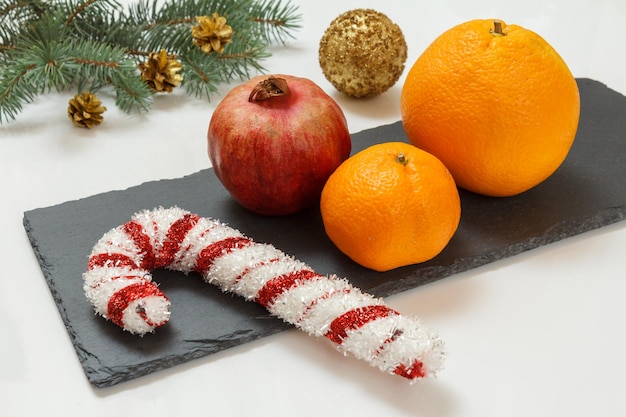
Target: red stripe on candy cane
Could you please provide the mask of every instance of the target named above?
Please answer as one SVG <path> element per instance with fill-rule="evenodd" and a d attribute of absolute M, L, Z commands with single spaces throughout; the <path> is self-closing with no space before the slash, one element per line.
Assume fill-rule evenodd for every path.
<path fill-rule="evenodd" d="M 210 269 L 214 261 L 218 258 L 237 249 L 250 245 L 252 241 L 244 237 L 230 237 L 211 244 L 204 248 L 197 257 L 195 271 L 203 275 Z"/>
<path fill-rule="evenodd" d="M 166 295 L 153 283 L 145 281 L 129 285 L 115 292 L 111 297 L 108 303 L 107 310 L 107 314 L 111 320 L 118 325 L 123 327 L 124 325 L 123 318 L 124 312 L 133 301 L 150 296 L 159 296 L 167 299 Z M 155 324 L 147 323 L 153 325 Z"/>
<path fill-rule="evenodd" d="M 153 269 L 156 263 L 156 259 L 150 239 L 146 234 L 142 225 L 133 221 L 123 224 L 123 230 L 130 239 L 132 239 L 139 250 L 141 257 L 141 267 L 149 270 Z"/>
<path fill-rule="evenodd" d="M 351 330 L 355 330 L 360 328 L 366 324 L 377 319 L 387 317 L 391 315 L 398 315 L 399 313 L 384 305 L 372 305 L 370 306 L 360 307 L 346 312 L 332 321 L 330 325 L 330 329 L 325 335 L 328 339 L 340 345 L 347 336 L 347 332 Z"/>
<path fill-rule="evenodd" d="M 321 278 L 324 277 L 310 270 L 301 270 L 273 278 L 264 284 L 257 294 L 255 301 L 263 306 L 267 308 L 272 305 L 277 297 L 286 291 L 306 281 L 316 278 Z"/>
<path fill-rule="evenodd" d="M 102 267 L 123 267 L 138 268 L 139 266 L 135 261 L 128 256 L 123 254 L 117 253 L 101 253 L 91 257 L 88 262 L 88 269 L 91 270 L 95 268 Z"/>
<path fill-rule="evenodd" d="M 393 373 L 411 380 L 413 380 L 417 378 L 421 378 L 426 377 L 427 373 L 422 362 L 418 360 L 414 360 L 412 364 L 408 367 L 403 364 L 398 365 L 394 370 Z"/>
<path fill-rule="evenodd" d="M 196 225 L 200 218 L 199 216 L 191 214 L 185 214 L 183 217 L 175 221 L 169 228 L 161 250 L 160 250 L 157 264 L 154 268 L 161 268 L 167 266 L 173 262 L 176 254 L 180 249 L 181 244 L 189 231 Z"/>

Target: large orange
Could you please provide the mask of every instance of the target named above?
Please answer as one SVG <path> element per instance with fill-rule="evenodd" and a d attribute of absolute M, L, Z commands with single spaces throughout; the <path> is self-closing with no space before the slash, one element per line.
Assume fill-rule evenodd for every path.
<path fill-rule="evenodd" d="M 548 42 L 532 31 L 496 20 L 474 20 L 453 27 L 438 37 L 419 57 L 407 75 L 401 94 L 401 109 L 403 126 L 411 143 L 437 156 L 450 170 L 459 186 L 478 193 L 493 196 L 510 196 L 526 191 L 552 175 L 565 159 L 573 142 L 577 130 L 580 108 L 579 93 L 575 79 L 564 61 Z"/>
<path fill-rule="evenodd" d="M 444 165 L 434 156 L 407 143 L 397 142 L 388 142 L 369 147 L 344 161 L 330 177 L 324 187 L 321 197 L 321 213 L 327 235 L 342 252 L 361 265 L 377 271 L 385 271 L 398 267 L 427 261 L 441 252 L 451 239 L 459 224 L 461 209 L 459 195 L 454 180 Z"/>

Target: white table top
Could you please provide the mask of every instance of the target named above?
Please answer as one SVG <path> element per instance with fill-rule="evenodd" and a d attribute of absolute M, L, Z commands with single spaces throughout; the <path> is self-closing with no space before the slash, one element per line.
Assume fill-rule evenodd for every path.
<path fill-rule="evenodd" d="M 626 222 L 612 225 L 427 285 L 387 299 L 388 305 L 404 313 L 418 315 L 445 339 L 450 356 L 438 378 L 409 386 L 404 379 L 383 374 L 364 363 L 338 355 L 329 344 L 292 330 L 107 389 L 93 389 L 86 379 L 22 227 L 22 212 L 158 179 L 180 177 L 208 167 L 205 138 L 208 122 L 220 96 L 207 103 L 178 94 L 156 98 L 154 109 L 148 114 L 128 116 L 118 110 L 110 98 L 104 124 L 93 130 L 77 129 L 66 119 L 65 110 L 70 93 L 50 93 L 27 105 L 16 121 L 0 125 L 0 170 L 2 203 L 0 207 L 0 262 L 4 265 L 0 283 L 0 408 L 5 416 L 39 415 L 70 416 L 86 413 L 103 417 L 122 410 L 130 415 L 224 415 L 289 416 L 293 415 L 476 416 L 557 416 L 624 415 L 623 375 L 626 371 L 626 263 L 622 252 L 626 241 Z M 384 95 L 368 100 L 352 100 L 336 92 L 323 76 L 317 61 L 318 42 L 327 26 L 338 14 L 356 7 L 370 7 L 385 13 L 403 29 L 409 48 L 408 67 L 436 36 L 453 25 L 475 18 L 500 18 L 538 32 L 560 52 L 576 77 L 591 77 L 626 95 L 626 54 L 622 24 L 626 19 L 626 3 L 616 0 L 526 0 L 510 6 L 501 1 L 393 2 L 359 1 L 296 1 L 303 16 L 303 27 L 289 44 L 272 48 L 273 57 L 263 62 L 269 72 L 286 73 L 311 78 L 332 95 L 344 109 L 352 132 L 399 120 L 399 96 L 403 79 Z"/>

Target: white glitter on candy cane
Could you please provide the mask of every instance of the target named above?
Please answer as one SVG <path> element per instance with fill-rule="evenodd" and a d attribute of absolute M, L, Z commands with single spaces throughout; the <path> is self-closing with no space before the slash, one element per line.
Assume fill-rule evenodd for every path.
<path fill-rule="evenodd" d="M 442 367 L 444 358 L 442 342 L 438 339 L 432 339 L 425 331 L 419 331 L 422 326 L 416 327 L 415 322 L 419 323 L 419 319 L 411 318 L 400 315 L 393 315 L 367 323 L 360 328 L 349 332 L 348 336 L 338 348 L 353 353 L 358 359 L 371 360 L 372 365 L 388 372 L 392 371 L 398 363 L 410 363 L 415 360 L 425 362 L 426 367 L 430 369 L 437 369 Z M 419 357 L 414 353 L 422 351 L 434 352 L 429 357 Z M 393 343 L 384 343 L 388 340 L 393 338 Z"/>
<path fill-rule="evenodd" d="M 156 213 L 146 211 L 140 212 L 133 216 L 133 221 L 142 226 L 146 232 L 145 234 L 150 238 L 150 242 L 154 249 L 157 250 L 161 249 L 163 241 L 165 240 L 167 231 L 169 230 L 170 226 L 184 214 L 179 210 L 174 210 L 167 215 L 163 216 L 156 215 Z"/>
<path fill-rule="evenodd" d="M 208 261 L 210 266 L 201 275 L 205 281 L 250 300 L 261 302 L 261 293 L 265 294 L 264 304 L 271 313 L 311 335 L 324 336 L 336 343 L 339 350 L 363 360 L 388 373 L 395 373 L 412 380 L 427 376 L 433 376 L 442 368 L 445 355 L 442 341 L 423 327 L 418 319 L 401 315 L 385 306 L 383 300 L 361 291 L 342 278 L 317 274 L 307 265 L 285 254 L 271 245 L 253 242 L 238 231 L 213 219 L 199 217 L 177 207 L 168 209 L 160 208 L 135 214 L 130 221 L 143 226 L 143 233 L 149 240 L 156 263 L 161 262 L 159 257 L 165 245 L 170 230 L 175 223 L 187 220 L 184 236 L 174 243 L 176 251 L 165 258 L 171 261 L 167 268 L 187 273 L 198 268 L 197 262 L 204 250 L 214 244 L 220 249 L 223 242 L 233 237 L 232 243 Z M 122 225 L 104 234 L 94 247 L 91 257 L 103 256 L 107 259 L 112 254 L 126 255 L 135 265 L 130 266 L 108 261 L 103 265 L 93 265 L 83 274 L 85 294 L 98 313 L 107 319 L 108 303 L 120 289 L 139 282 L 156 287 L 149 272 L 140 267 L 145 248 L 138 247 Z M 162 293 L 143 296 L 129 301 L 121 316 L 120 324 L 125 330 L 142 335 L 165 323 L 169 318 L 169 300 Z"/>
<path fill-rule="evenodd" d="M 123 274 L 110 274 L 103 273 L 104 267 L 93 273 L 88 275 L 87 279 L 92 283 L 86 291 L 87 297 L 94 306 L 98 313 L 108 318 L 107 311 L 108 303 L 113 294 L 121 289 L 137 283 L 151 280 L 151 275 L 147 274 L 134 275 L 138 271 L 127 268 L 120 268 Z"/>
<path fill-rule="evenodd" d="M 131 241 L 121 227 L 117 227 L 104 234 L 104 235 L 93 248 L 91 255 L 107 252 L 113 252 L 127 255 L 132 258 L 137 259 L 140 263 L 141 259 L 138 249 L 132 240 Z"/>
<path fill-rule="evenodd" d="M 271 245 L 257 244 L 242 247 L 239 250 L 228 253 L 215 260 L 213 266 L 205 273 L 203 277 L 206 282 L 219 286 L 224 292 L 231 292 L 250 300 L 254 298 L 266 276 L 275 276 L 278 271 L 275 264 L 282 259 L 281 265 L 284 267 L 284 261 L 287 257 Z M 261 279 L 254 279 L 254 275 L 259 275 Z M 248 279 L 241 279 L 246 275 L 248 275 Z"/>
<path fill-rule="evenodd" d="M 346 292 L 350 291 L 350 285 L 346 280 L 334 279 L 317 279 L 307 281 L 287 292 L 277 297 L 270 310 L 274 315 L 285 318 L 285 320 L 296 325 L 304 331 L 315 336 L 323 336 L 328 330 L 328 325 L 336 316 L 338 312 L 323 308 L 323 299 L 327 304 L 332 297 L 341 297 Z"/>
<path fill-rule="evenodd" d="M 150 296 L 131 302 L 124 311 L 124 321 L 125 325 L 134 329 L 136 334 L 144 334 L 152 332 L 155 326 L 145 321 L 145 318 L 138 313 L 141 309 L 154 323 L 164 323 L 168 321 L 170 317 L 170 312 L 169 310 L 170 302 L 166 299 L 156 296 Z"/>
<path fill-rule="evenodd" d="M 187 272 L 192 271 L 196 265 L 196 260 L 202 249 L 217 238 L 217 231 L 212 230 L 217 227 L 219 232 L 219 223 L 215 220 L 207 218 L 199 218 L 197 222 L 188 232 L 181 243 L 181 249 L 176 255 L 174 260 L 171 265 L 171 269 Z M 208 240 L 210 237 L 211 241 Z"/>
<path fill-rule="evenodd" d="M 329 327 L 333 320 L 345 312 L 353 309 L 370 305 L 383 305 L 382 301 L 362 292 L 345 281 L 339 290 L 330 290 L 327 296 L 321 295 L 314 303 L 309 305 L 297 325 L 308 333 L 317 336 L 323 336 L 329 331 Z"/>
<path fill-rule="evenodd" d="M 229 287 L 223 288 L 227 291 L 232 292 L 248 300 L 253 301 L 261 289 L 270 279 L 294 272 L 304 269 L 308 269 L 307 265 L 286 256 L 266 245 L 263 245 L 270 256 L 264 259 L 256 260 L 249 271 L 242 275 L 240 279 Z M 219 276 L 213 275 L 212 267 L 205 276 L 206 281 L 222 287 L 222 282 Z M 237 259 L 238 255 L 241 251 L 233 251 L 232 253 L 225 255 Z M 224 281 L 229 282 L 228 277 Z M 272 256 L 279 256 L 278 259 Z"/>

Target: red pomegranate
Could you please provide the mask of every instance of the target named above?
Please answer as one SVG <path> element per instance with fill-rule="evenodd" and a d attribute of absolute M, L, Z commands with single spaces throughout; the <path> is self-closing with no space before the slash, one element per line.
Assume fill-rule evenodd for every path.
<path fill-rule="evenodd" d="M 208 153 L 216 175 L 233 198 L 250 211 L 264 215 L 289 215 L 319 203 L 321 191 L 330 174 L 350 155 L 351 141 L 345 117 L 339 105 L 317 85 L 311 80 L 288 75 L 257 76 L 232 89 L 218 105 L 213 114 L 208 129 Z"/>

